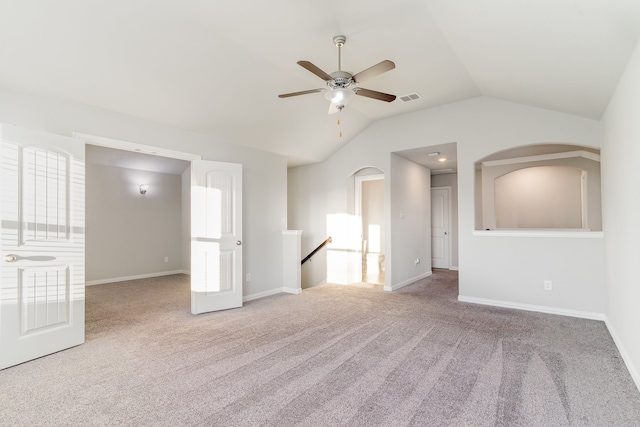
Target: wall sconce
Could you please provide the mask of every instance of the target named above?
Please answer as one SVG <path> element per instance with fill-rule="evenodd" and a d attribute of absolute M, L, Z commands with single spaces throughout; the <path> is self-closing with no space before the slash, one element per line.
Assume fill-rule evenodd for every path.
<path fill-rule="evenodd" d="M 139 188 L 140 194 L 145 195 L 147 191 L 149 186 L 147 185 L 149 184 L 141 184 Z"/>

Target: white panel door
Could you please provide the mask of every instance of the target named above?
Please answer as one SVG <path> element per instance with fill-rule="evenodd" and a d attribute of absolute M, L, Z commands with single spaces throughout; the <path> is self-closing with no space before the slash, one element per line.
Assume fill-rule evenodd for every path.
<path fill-rule="evenodd" d="M 431 238 L 432 268 L 444 268 L 448 269 L 450 267 L 449 252 L 449 188 L 433 188 L 431 191 Z"/>
<path fill-rule="evenodd" d="M 242 289 L 242 165 L 198 160 L 192 162 L 191 219 L 191 310 L 193 314 L 241 307 L 243 294 Z"/>
<path fill-rule="evenodd" d="M 0 152 L 1 186 L 0 206 L 2 235 L 0 242 L 2 257 L 0 264 L 0 369 L 11 366 L 84 343 L 84 235 L 84 143 L 75 139 L 0 124 L 2 143 Z"/>

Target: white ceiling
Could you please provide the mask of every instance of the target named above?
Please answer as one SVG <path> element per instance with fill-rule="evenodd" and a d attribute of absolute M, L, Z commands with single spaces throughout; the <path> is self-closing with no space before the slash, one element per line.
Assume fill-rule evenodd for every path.
<path fill-rule="evenodd" d="M 323 1 L 263 0 L 212 1 L 208 0 L 0 0 L 0 86 L 45 96 L 65 99 L 167 124 L 289 157 L 290 166 L 322 161 L 378 119 L 482 95 L 533 105 L 599 120 L 640 34 L 640 0 L 327 0 Z M 279 100 L 278 94 L 323 87 L 323 81 L 295 63 L 306 59 L 329 73 L 337 70 L 337 51 L 331 38 L 343 33 L 348 39 L 342 51 L 342 69 L 356 73 L 387 58 L 395 62 L 397 68 L 363 83 L 363 87 L 400 96 L 417 91 L 423 99 L 406 103 L 396 100 L 392 104 L 356 96 L 342 114 L 342 139 L 334 115 L 327 115 L 328 103 L 320 93 Z"/>

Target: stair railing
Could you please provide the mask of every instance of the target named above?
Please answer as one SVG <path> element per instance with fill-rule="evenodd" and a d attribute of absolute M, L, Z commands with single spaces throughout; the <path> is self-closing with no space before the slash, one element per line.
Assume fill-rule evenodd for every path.
<path fill-rule="evenodd" d="M 308 260 L 321 249 L 328 244 L 332 242 L 332 238 L 330 235 L 328 238 L 317 247 L 308 255 L 301 261 L 301 265 L 305 263 Z"/>

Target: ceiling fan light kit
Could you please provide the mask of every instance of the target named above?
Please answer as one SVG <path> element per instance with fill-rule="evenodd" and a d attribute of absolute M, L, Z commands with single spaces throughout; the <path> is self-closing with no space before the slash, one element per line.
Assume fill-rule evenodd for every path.
<path fill-rule="evenodd" d="M 353 90 L 346 88 L 336 88 L 325 93 L 325 98 L 333 104 L 339 109 L 344 108 L 348 103 L 349 99 L 351 99 L 355 93 Z"/>
<path fill-rule="evenodd" d="M 332 104 L 329 110 L 330 114 L 341 111 L 346 106 L 353 95 L 358 95 L 387 102 L 391 102 L 397 99 L 395 95 L 388 94 L 358 87 L 356 85 L 362 81 L 373 77 L 395 68 L 395 64 L 391 61 L 385 60 L 357 74 L 352 74 L 341 69 L 341 49 L 346 42 L 346 36 L 342 35 L 338 35 L 333 38 L 333 42 L 338 49 L 338 71 L 328 74 L 315 65 L 308 61 L 298 61 L 297 63 L 326 82 L 327 89 L 322 88 L 290 93 L 278 95 L 281 98 L 286 98 L 301 95 L 319 92 L 325 92 L 325 99 L 329 100 Z"/>

